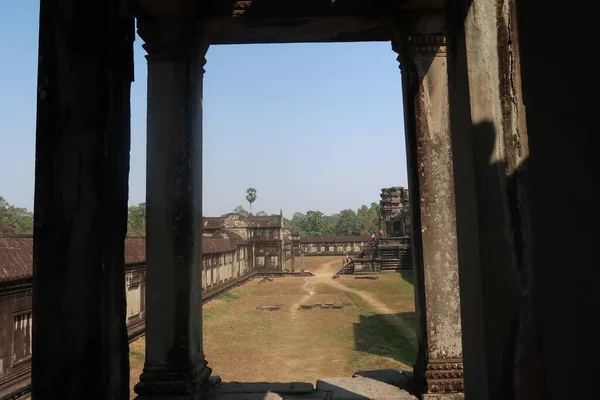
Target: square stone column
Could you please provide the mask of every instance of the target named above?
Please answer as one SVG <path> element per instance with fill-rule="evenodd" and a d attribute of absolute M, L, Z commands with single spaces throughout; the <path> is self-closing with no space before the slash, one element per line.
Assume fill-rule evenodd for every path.
<path fill-rule="evenodd" d="M 202 349 L 202 251 L 201 247 L 202 193 L 202 88 L 205 47 L 200 44 L 194 24 L 185 20 L 155 21 L 140 20 L 138 26 L 148 54 L 147 169 L 146 332 L 146 359 L 143 372 L 135 389 L 139 399 L 199 399 L 205 395 L 211 370 L 207 366 Z"/>
<path fill-rule="evenodd" d="M 415 390 L 423 395 L 423 399 L 451 399 L 462 398 L 463 383 L 460 304 L 455 208 L 455 198 L 449 117 L 447 65 L 446 61 L 445 38 L 442 34 L 412 34 L 401 36 L 401 46 L 397 47 L 402 72 L 405 124 L 412 217 L 412 237 L 415 278 L 415 297 L 419 335 L 419 346 L 417 363 L 415 367 Z"/>
<path fill-rule="evenodd" d="M 42 0 L 40 4 L 40 20 L 37 101 L 34 217 L 33 281 L 32 397 L 37 399 L 88 400 L 125 400 L 129 398 L 129 375 L 124 268 L 124 245 L 127 228 L 127 210 L 130 144 L 130 86 L 133 76 L 134 15 L 119 11 L 119 1 L 62 2 Z M 8 338 L 3 336 L 1 346 L 9 345 Z M 11 146 L 7 140 L 2 146 Z"/>

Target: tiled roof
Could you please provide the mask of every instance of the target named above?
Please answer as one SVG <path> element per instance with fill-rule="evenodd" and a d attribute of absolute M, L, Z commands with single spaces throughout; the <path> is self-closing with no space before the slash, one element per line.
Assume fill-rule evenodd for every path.
<path fill-rule="evenodd" d="M 203 220 L 203 229 L 220 229 L 223 227 L 225 218 L 223 217 L 204 217 Z"/>
<path fill-rule="evenodd" d="M 0 282 L 5 281 L 12 281 L 25 278 L 31 278 L 33 271 L 33 237 L 30 235 L 12 235 L 8 236 L 0 236 Z M 125 241 L 125 265 L 145 263 L 145 237 L 128 237 Z"/>
<path fill-rule="evenodd" d="M 12 236 L 0 236 L 0 281 L 11 281 L 30 277 L 32 276 L 33 254 L 33 237 L 30 235 L 14 235 Z"/>
<path fill-rule="evenodd" d="M 358 242 L 364 242 L 372 240 L 369 236 L 316 236 L 314 237 L 303 237 L 300 239 L 301 243 L 337 243 Z"/>
<path fill-rule="evenodd" d="M 146 241 L 145 237 L 127 237 L 125 241 L 125 264 L 136 264 L 145 263 L 146 257 Z"/>
<path fill-rule="evenodd" d="M 226 223 L 228 219 L 236 220 L 240 222 L 240 226 L 231 226 L 231 228 L 236 227 L 265 228 L 274 228 L 281 227 L 281 220 L 280 216 L 259 216 L 243 217 L 233 213 L 220 217 L 203 217 L 203 229 L 211 230 L 227 228 Z"/>
<path fill-rule="evenodd" d="M 230 239 L 222 238 L 214 238 L 202 237 L 202 254 L 211 254 L 235 251 L 237 246 L 235 241 Z"/>
<path fill-rule="evenodd" d="M 33 237 L 30 235 L 16 235 L 4 236 L 0 235 L 0 282 L 17 280 L 31 277 L 33 272 Z M 238 245 L 246 243 L 241 237 L 228 231 L 229 238 L 202 238 L 203 250 L 203 254 L 212 254 L 222 252 L 234 251 Z M 127 237 L 125 241 L 125 265 L 145 263 L 146 243 L 145 237 Z"/>
<path fill-rule="evenodd" d="M 248 226 L 253 227 L 273 227 L 273 228 L 281 226 L 281 220 L 280 216 L 254 216 L 250 217 L 243 218 L 248 222 Z"/>

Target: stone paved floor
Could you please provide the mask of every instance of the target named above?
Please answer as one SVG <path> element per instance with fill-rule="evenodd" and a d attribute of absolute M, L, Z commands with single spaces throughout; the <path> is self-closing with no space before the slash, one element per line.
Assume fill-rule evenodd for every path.
<path fill-rule="evenodd" d="M 402 373 L 396 370 L 377 370 L 356 372 L 352 378 L 329 378 L 317 380 L 316 387 L 309 383 L 296 382 L 290 383 L 268 383 L 220 382 L 218 378 L 213 378 L 214 384 L 211 395 L 211 400 L 315 400 L 319 399 L 326 400 L 417 400 L 406 390 L 410 384 L 410 375 Z"/>

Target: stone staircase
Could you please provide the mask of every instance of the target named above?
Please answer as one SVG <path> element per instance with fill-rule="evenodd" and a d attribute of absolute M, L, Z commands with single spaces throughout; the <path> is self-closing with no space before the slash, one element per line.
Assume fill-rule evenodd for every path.
<path fill-rule="evenodd" d="M 354 261 L 358 259 L 369 258 L 373 258 L 378 245 L 378 240 L 376 239 L 354 256 L 350 258 L 349 262 L 345 264 L 339 271 L 334 274 L 334 277 L 345 274 L 354 274 Z"/>
<path fill-rule="evenodd" d="M 385 247 L 381 246 L 378 251 L 382 272 L 405 270 L 409 270 L 412 269 L 412 252 L 408 245 L 402 245 L 401 247 L 395 246 Z"/>
<path fill-rule="evenodd" d="M 390 272 L 397 272 L 401 270 L 412 270 L 412 252 L 409 245 L 405 244 L 397 245 L 399 244 L 386 245 L 384 241 L 382 245 L 378 239 L 377 239 L 362 250 L 340 269 L 334 276 L 349 274 L 355 274 L 355 262 L 358 260 L 374 260 L 379 263 L 379 271 L 383 273 Z M 372 270 L 367 273 L 372 273 Z"/>

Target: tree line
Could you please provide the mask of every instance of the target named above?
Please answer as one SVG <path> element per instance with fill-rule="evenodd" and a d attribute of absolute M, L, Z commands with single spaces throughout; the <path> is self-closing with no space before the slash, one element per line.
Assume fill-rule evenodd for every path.
<path fill-rule="evenodd" d="M 307 237 L 316 236 L 351 236 L 360 235 L 369 236 L 379 230 L 380 206 L 378 203 L 371 203 L 371 206 L 363 205 L 355 211 L 352 209 L 345 209 L 336 214 L 326 215 L 323 212 L 315 210 L 309 210 L 305 214 L 298 212 L 294 214 L 291 220 L 284 219 L 284 227 L 291 229 L 299 229 L 301 236 Z"/>
<path fill-rule="evenodd" d="M 379 227 L 380 205 L 372 202 L 370 206 L 363 205 L 355 211 L 351 209 L 345 209 L 336 214 L 326 215 L 322 212 L 317 210 L 310 210 L 305 213 L 296 212 L 291 219 L 284 218 L 284 224 L 286 228 L 300 230 L 301 236 L 340 236 L 369 235 L 373 232 L 377 232 Z M 0 196 L 0 234 L 33 234 L 33 213 L 24 208 L 20 208 L 9 204 L 4 198 Z M 146 230 L 146 203 L 142 203 L 128 207 L 128 236 L 145 236 Z M 277 214 L 269 214 L 263 211 L 253 214 L 240 205 L 235 208 L 233 212 L 245 217 L 253 215 L 258 216 L 279 215 Z"/>
<path fill-rule="evenodd" d="M 345 209 L 336 214 L 328 215 L 316 210 L 310 210 L 305 213 L 296 212 L 291 219 L 284 218 L 284 228 L 300 230 L 301 236 L 307 237 L 312 236 L 350 236 L 361 235 L 370 236 L 372 232 L 377 232 L 379 228 L 380 206 L 377 202 L 369 206 L 363 205 L 355 211 L 351 209 Z M 141 203 L 138 205 L 129 207 L 128 236 L 145 236 L 145 223 L 146 203 Z M 263 211 L 252 213 L 247 210 L 240 204 L 232 212 L 243 217 L 256 216 L 277 216 L 280 214 L 269 214 Z"/>

